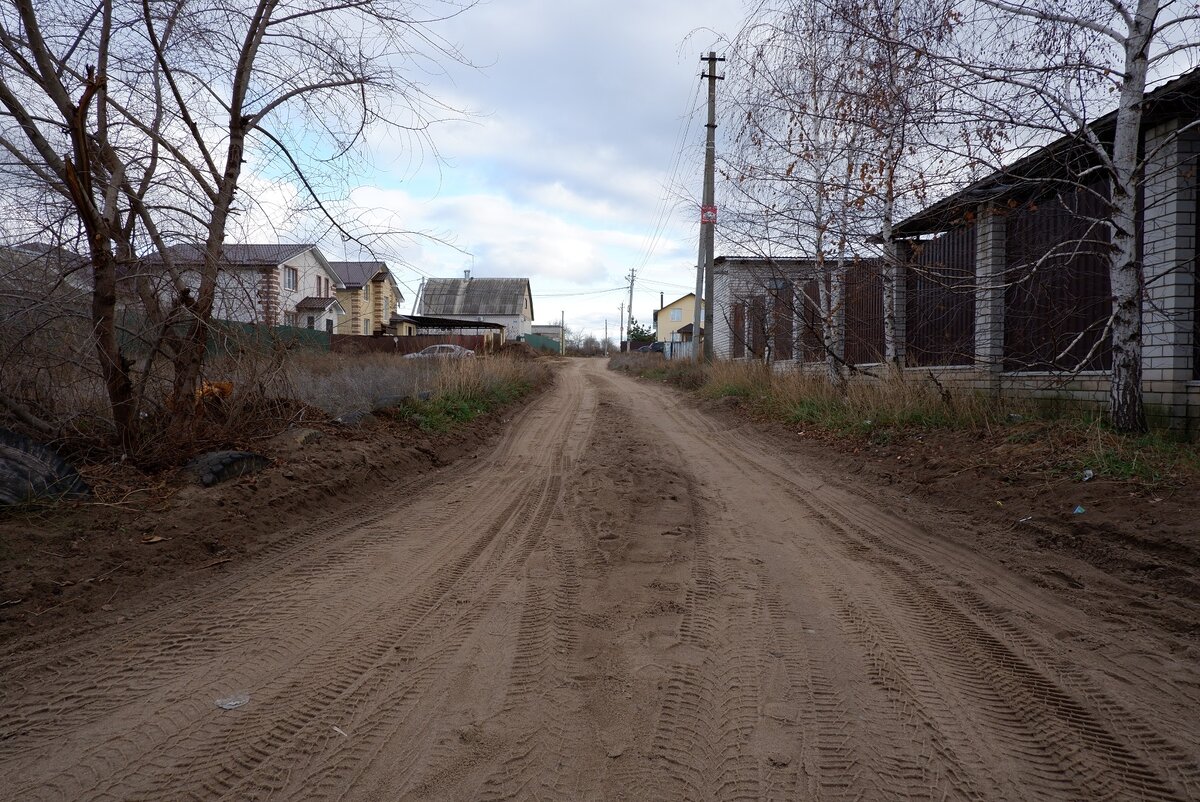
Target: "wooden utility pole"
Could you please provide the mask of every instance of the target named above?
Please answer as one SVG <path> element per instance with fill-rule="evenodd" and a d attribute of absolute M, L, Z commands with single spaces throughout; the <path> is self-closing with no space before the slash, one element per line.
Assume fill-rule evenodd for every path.
<path fill-rule="evenodd" d="M 629 298 L 626 316 L 626 322 L 627 326 L 626 333 L 626 340 L 629 344 L 630 351 L 632 348 L 632 327 L 633 323 L 632 312 L 632 304 L 635 278 L 637 274 L 632 267 L 627 277 L 629 284 Z"/>
<path fill-rule="evenodd" d="M 620 312 L 618 335 L 618 354 L 624 350 L 620 339 L 624 330 L 624 315 L 625 305 L 623 301 L 619 306 Z"/>
<path fill-rule="evenodd" d="M 716 81 L 724 78 L 716 74 L 717 61 L 726 61 L 711 51 L 700 59 L 708 64 L 700 78 L 708 80 L 708 97 L 703 192 L 700 221 L 701 225 L 697 270 L 696 295 L 693 323 L 693 352 L 697 360 L 701 358 L 701 346 L 705 362 L 713 360 L 712 329 L 714 282 L 714 246 L 717 211 L 715 203 L 715 181 Z"/>

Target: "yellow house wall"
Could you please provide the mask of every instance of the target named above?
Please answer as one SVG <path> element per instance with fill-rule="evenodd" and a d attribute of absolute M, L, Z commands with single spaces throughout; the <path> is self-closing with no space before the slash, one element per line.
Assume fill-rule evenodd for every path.
<path fill-rule="evenodd" d="M 661 342 L 668 342 L 676 339 L 675 334 L 679 329 L 693 322 L 695 298 L 694 292 L 659 310 L 657 317 L 657 328 L 656 339 Z M 682 313 L 680 321 L 671 321 L 671 309 L 680 309 Z"/>

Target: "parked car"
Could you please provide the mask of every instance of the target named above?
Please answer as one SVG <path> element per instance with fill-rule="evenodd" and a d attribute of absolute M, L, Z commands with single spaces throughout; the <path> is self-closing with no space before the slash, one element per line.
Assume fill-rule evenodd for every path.
<path fill-rule="evenodd" d="M 438 344 L 428 346 L 420 351 L 404 355 L 405 359 L 430 358 L 446 358 L 450 359 L 475 357 L 475 351 L 453 344 Z"/>

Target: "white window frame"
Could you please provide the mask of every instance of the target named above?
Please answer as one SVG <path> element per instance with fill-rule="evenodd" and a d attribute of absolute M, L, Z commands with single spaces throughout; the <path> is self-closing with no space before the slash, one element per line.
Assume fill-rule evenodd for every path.
<path fill-rule="evenodd" d="M 681 322 L 683 318 L 683 310 L 679 308 L 671 308 L 670 311 L 670 322 Z"/>
<path fill-rule="evenodd" d="M 298 268 L 285 266 L 283 269 L 283 285 L 284 289 L 295 291 L 297 289 L 299 273 Z"/>

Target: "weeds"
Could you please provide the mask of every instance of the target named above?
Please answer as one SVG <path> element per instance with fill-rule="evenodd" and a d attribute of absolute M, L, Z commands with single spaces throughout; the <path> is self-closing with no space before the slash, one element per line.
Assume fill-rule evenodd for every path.
<path fill-rule="evenodd" d="M 1039 464 L 1054 473 L 1079 475 L 1090 469 L 1097 478 L 1133 481 L 1149 486 L 1179 484 L 1200 474 L 1200 457 L 1195 446 L 1174 442 L 1158 433 L 1134 438 L 1114 431 L 1092 412 L 1060 400 L 997 398 L 963 389 L 953 390 L 916 377 L 897 375 L 872 381 L 851 381 L 842 395 L 824 377 L 796 372 L 774 373 L 760 362 L 718 362 L 708 366 L 663 361 L 658 355 L 626 354 L 610 359 L 610 368 L 678 384 L 708 399 L 736 398 L 748 413 L 759 418 L 784 422 L 810 432 L 821 433 L 883 448 L 938 430 L 966 432 L 976 437 L 979 443 L 1004 444 L 1037 452 Z"/>

